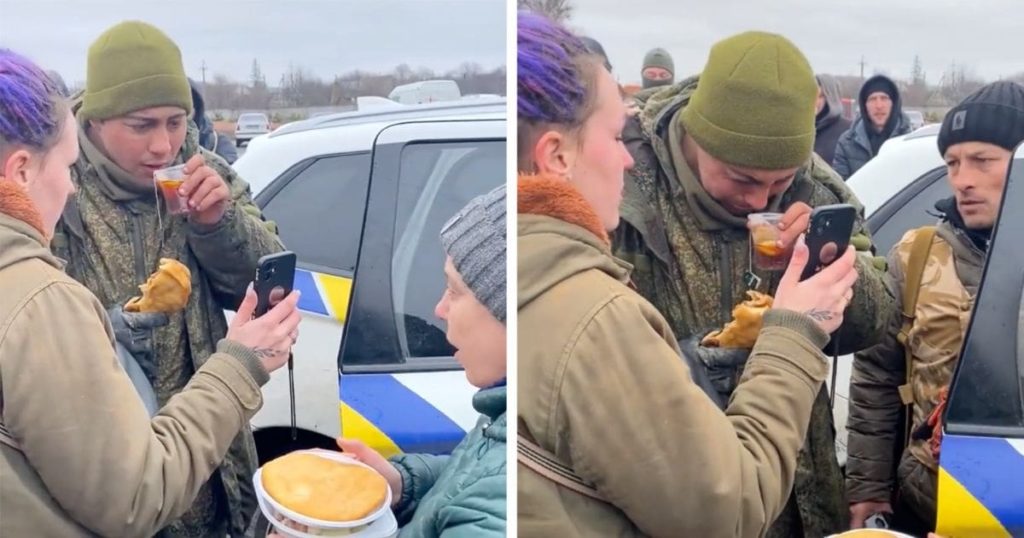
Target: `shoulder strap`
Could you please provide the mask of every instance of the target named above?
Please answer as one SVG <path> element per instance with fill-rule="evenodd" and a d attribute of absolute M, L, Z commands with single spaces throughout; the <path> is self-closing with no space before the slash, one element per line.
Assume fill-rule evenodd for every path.
<path fill-rule="evenodd" d="M 607 502 L 595 489 L 580 477 L 570 468 L 558 461 L 555 456 L 521 434 L 517 434 L 517 460 L 525 466 L 542 476 L 564 487 L 583 495 L 603 502 Z"/>
<path fill-rule="evenodd" d="M 906 415 L 906 434 L 905 438 L 909 438 L 909 434 L 912 423 L 912 413 L 910 408 L 913 402 L 913 395 L 911 385 L 912 362 L 913 358 L 908 339 L 915 317 L 915 313 L 924 269 L 927 263 L 929 253 L 937 230 L 935 226 L 928 226 L 918 229 L 913 241 L 905 273 L 905 281 L 902 293 L 902 308 L 901 312 L 902 324 L 897 339 L 904 348 L 905 353 L 906 383 L 898 388 L 903 405 L 907 406 Z"/>

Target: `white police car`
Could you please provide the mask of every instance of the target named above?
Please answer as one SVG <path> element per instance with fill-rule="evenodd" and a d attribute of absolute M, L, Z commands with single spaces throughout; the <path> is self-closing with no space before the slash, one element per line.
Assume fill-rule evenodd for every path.
<path fill-rule="evenodd" d="M 445 338 L 445 324 L 432 313 L 444 289 L 443 254 L 439 239 L 440 227 L 472 198 L 506 182 L 506 112 L 504 99 L 339 113 L 290 124 L 254 141 L 233 167 L 249 182 L 266 218 L 276 222 L 287 248 L 298 253 L 299 267 L 294 286 L 303 293 L 299 306 L 305 316 L 294 352 L 298 441 L 291 441 L 287 374 L 282 369 L 264 389 L 265 405 L 252 421 L 261 462 L 297 447 L 335 448 L 335 436 L 360 438 L 386 455 L 400 452 L 448 453 L 475 423 L 478 414 L 470 407 L 473 393 Z"/>

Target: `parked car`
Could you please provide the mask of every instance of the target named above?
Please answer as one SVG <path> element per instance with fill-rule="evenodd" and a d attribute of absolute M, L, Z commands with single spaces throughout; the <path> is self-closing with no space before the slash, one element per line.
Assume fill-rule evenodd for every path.
<path fill-rule="evenodd" d="M 235 136 L 236 144 L 240 147 L 246 144 L 256 137 L 270 132 L 270 122 L 266 114 L 262 113 L 244 113 L 239 116 L 236 125 Z"/>
<path fill-rule="evenodd" d="M 299 306 L 304 317 L 294 356 L 298 441 L 290 441 L 288 375 L 276 374 L 264 390 L 265 405 L 252 421 L 261 462 L 299 446 L 333 448 L 337 435 L 359 438 L 386 455 L 402 452 L 447 453 L 475 424 L 478 415 L 470 405 L 473 392 L 445 337 L 445 324 L 433 314 L 444 288 L 443 253 L 439 239 L 440 227 L 469 200 L 506 182 L 506 110 L 504 102 L 470 105 L 462 103 L 334 114 L 291 124 L 254 141 L 234 167 L 250 184 L 265 215 L 277 223 L 286 246 L 298 254 L 299 266 L 294 286 L 303 292 Z"/>
<path fill-rule="evenodd" d="M 910 127 L 912 131 L 920 128 L 925 125 L 925 120 L 924 116 L 922 112 L 917 110 L 904 110 L 904 114 L 909 118 L 910 122 Z"/>
<path fill-rule="evenodd" d="M 1020 245 L 1020 234 L 1024 227 L 1024 145 L 1020 145 L 1011 165 L 996 231 L 991 239 L 986 265 L 961 353 L 954 375 L 944 416 L 938 487 L 937 532 L 945 536 L 982 536 L 1001 537 L 1024 536 L 1024 379 L 1024 250 Z"/>
<path fill-rule="evenodd" d="M 398 86 L 393 89 L 387 97 L 391 100 L 403 104 L 419 104 L 457 100 L 461 98 L 461 92 L 455 80 L 427 80 Z"/>

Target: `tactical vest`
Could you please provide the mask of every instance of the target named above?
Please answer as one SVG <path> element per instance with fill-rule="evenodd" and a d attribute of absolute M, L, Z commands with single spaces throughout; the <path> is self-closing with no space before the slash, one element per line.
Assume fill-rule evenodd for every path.
<path fill-rule="evenodd" d="M 938 402 L 941 389 L 948 386 L 951 381 L 971 315 L 974 298 L 963 285 L 957 273 L 953 247 L 939 235 L 935 235 L 924 266 L 912 324 L 907 332 L 906 345 L 910 354 L 909 395 L 912 399 L 913 430 L 920 427 L 927 419 Z M 910 440 L 908 447 L 910 454 L 930 469 L 937 472 L 937 465 L 926 440 Z M 910 263 L 911 252 L 917 230 L 913 230 L 904 236 L 897 248 L 899 262 L 906 275 Z"/>

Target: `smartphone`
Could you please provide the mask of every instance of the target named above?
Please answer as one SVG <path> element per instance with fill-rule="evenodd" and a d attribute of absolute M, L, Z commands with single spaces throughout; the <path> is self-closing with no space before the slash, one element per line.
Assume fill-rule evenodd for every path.
<path fill-rule="evenodd" d="M 857 216 L 856 209 L 850 204 L 834 204 L 815 208 L 811 213 L 809 228 L 805 236 L 806 244 L 809 250 L 809 258 L 800 280 L 809 278 L 843 254 L 847 250 Z"/>
<path fill-rule="evenodd" d="M 259 317 L 263 315 L 274 305 L 285 298 L 293 289 L 297 259 L 296 253 L 289 251 L 284 251 L 279 253 L 271 254 L 263 257 L 259 260 L 254 283 L 254 290 L 257 295 L 257 304 L 254 316 Z"/>

